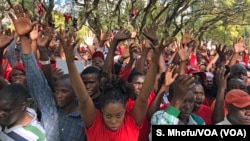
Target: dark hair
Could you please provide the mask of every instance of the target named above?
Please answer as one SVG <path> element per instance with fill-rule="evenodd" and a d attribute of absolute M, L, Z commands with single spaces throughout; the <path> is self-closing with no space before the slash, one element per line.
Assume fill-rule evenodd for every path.
<path fill-rule="evenodd" d="M 6 100 L 6 101 L 17 105 L 21 105 L 23 102 L 27 102 L 27 100 L 29 96 L 29 94 L 27 88 L 25 87 L 21 84 L 13 84 L 15 83 L 11 84 L 3 88 L 0 92 L 0 99 Z"/>
<path fill-rule="evenodd" d="M 81 73 L 81 77 L 86 74 L 95 74 L 97 77 L 99 81 L 101 78 L 101 71 L 97 68 L 94 66 L 88 66 L 88 67 L 84 69 Z"/>
<path fill-rule="evenodd" d="M 125 108 L 126 103 L 129 97 L 130 98 L 134 99 L 135 94 L 133 86 L 128 83 L 124 78 L 117 78 L 117 79 L 111 82 L 109 82 L 105 83 L 103 89 L 102 93 L 100 97 L 101 97 L 101 107 L 103 107 L 108 104 L 111 103 L 121 103 Z"/>
<path fill-rule="evenodd" d="M 69 74 L 63 74 L 63 75 L 56 79 L 55 84 L 54 82 L 54 87 L 57 86 L 58 83 L 56 82 L 61 81 L 69 80 L 70 83 L 70 79 Z"/>
<path fill-rule="evenodd" d="M 128 82 L 131 83 L 133 81 L 134 77 L 139 76 L 146 76 L 141 72 L 137 71 L 133 71 L 129 74 L 128 78 Z"/>

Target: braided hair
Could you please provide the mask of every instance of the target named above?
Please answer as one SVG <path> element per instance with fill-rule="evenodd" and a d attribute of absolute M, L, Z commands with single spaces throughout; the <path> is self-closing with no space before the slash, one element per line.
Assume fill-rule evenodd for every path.
<path fill-rule="evenodd" d="M 126 103 L 128 99 L 129 98 L 133 98 L 134 95 L 135 97 L 135 92 L 133 86 L 127 82 L 124 78 L 118 78 L 118 77 L 110 81 L 108 80 L 107 79 L 103 85 L 103 90 L 101 96 L 101 107 L 103 107 L 110 103 L 121 103 L 125 108 Z"/>

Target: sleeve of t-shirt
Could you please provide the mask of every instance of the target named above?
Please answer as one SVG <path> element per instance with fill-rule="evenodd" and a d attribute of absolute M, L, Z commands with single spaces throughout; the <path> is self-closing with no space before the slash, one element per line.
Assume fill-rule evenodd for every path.
<path fill-rule="evenodd" d="M 127 80 L 129 75 L 131 72 L 131 68 L 126 66 L 119 74 L 120 79 L 121 78 L 125 78 Z"/>

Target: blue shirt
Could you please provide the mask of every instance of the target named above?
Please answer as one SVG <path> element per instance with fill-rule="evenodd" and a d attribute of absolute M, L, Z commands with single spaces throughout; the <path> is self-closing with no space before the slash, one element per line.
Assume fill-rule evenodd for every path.
<path fill-rule="evenodd" d="M 54 95 L 43 73 L 39 67 L 35 58 L 34 54 L 31 52 L 28 54 L 22 54 L 21 56 L 24 66 L 25 66 L 27 83 L 30 95 L 38 106 L 41 112 L 42 118 L 41 116 L 41 121 L 47 134 L 46 137 L 48 141 L 84 141 L 85 137 L 83 121 L 81 120 L 80 113 L 78 112 L 71 113 L 67 115 L 68 114 L 65 114 L 63 110 L 57 107 L 54 97 Z"/>

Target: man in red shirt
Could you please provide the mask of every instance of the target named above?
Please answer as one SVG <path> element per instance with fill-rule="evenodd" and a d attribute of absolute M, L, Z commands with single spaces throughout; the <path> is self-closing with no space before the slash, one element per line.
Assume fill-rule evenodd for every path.
<path fill-rule="evenodd" d="M 66 29 L 68 29 L 69 20 L 71 19 L 71 14 L 67 13 L 66 13 L 62 16 L 64 16 L 65 28 Z"/>

